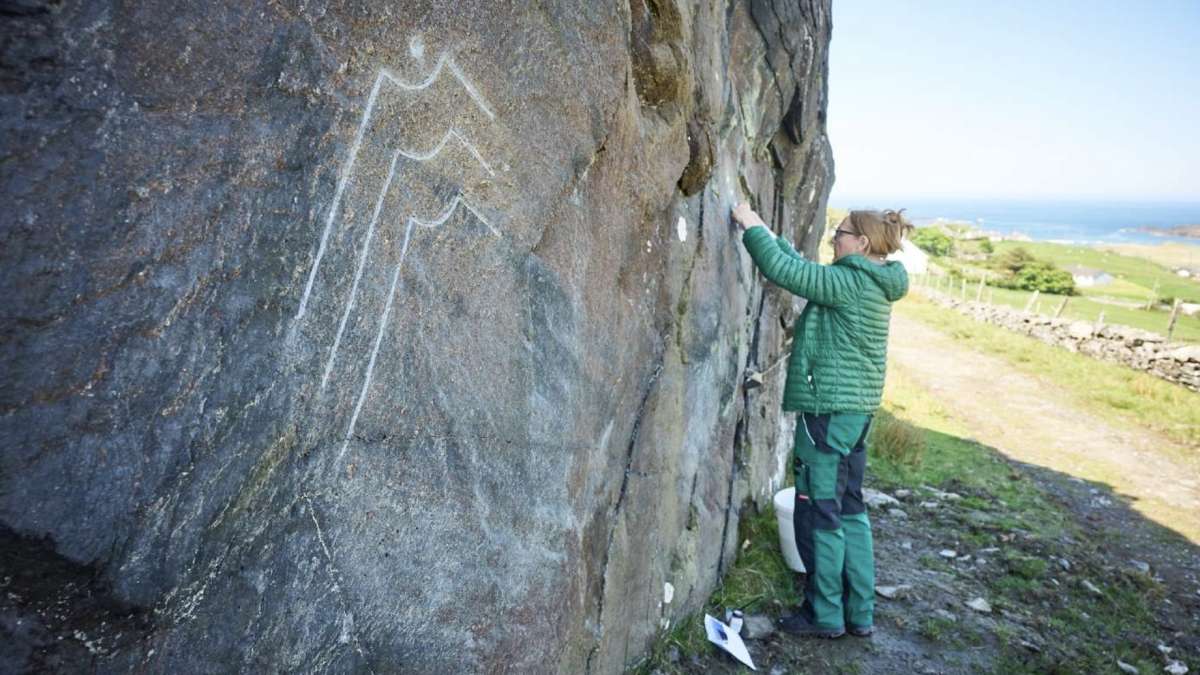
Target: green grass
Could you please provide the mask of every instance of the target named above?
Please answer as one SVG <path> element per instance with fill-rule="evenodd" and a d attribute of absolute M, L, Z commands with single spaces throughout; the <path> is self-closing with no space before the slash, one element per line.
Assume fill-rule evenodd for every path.
<path fill-rule="evenodd" d="M 1151 636 L 1162 634 L 1151 607 L 1163 601 L 1163 588 L 1149 579 L 1145 585 L 1125 581 L 1121 572 L 1106 574 L 1098 569 L 1084 572 L 1105 590 L 1103 595 L 1096 595 L 1068 581 L 1056 587 L 1012 576 L 1003 577 L 994 585 L 1002 601 L 1017 606 L 1039 605 L 1042 611 L 1035 614 L 1035 629 L 1046 640 L 1040 652 L 1032 653 L 1011 644 L 997 668 L 996 673 L 1099 672 L 1115 672 L 1116 659 L 1141 667 L 1141 672 L 1161 672 L 1161 662 L 1154 648 L 1155 641 Z"/>
<path fill-rule="evenodd" d="M 926 446 L 925 433 L 905 420 L 899 419 L 886 410 L 882 410 L 874 417 L 869 444 L 874 455 L 884 457 L 898 465 L 917 465 L 922 461 Z"/>
<path fill-rule="evenodd" d="M 987 587 L 986 598 L 995 608 L 1029 614 L 1043 643 L 1040 652 L 1031 652 L 1019 643 L 1028 636 L 999 623 L 995 634 L 1003 650 L 995 673 L 1112 672 L 1117 658 L 1145 668 L 1141 672 L 1159 672 L 1144 667 L 1156 662 L 1153 636 L 1162 634 L 1151 609 L 1163 600 L 1164 588 L 1143 574 L 1112 567 L 1101 555 L 1102 542 L 1091 542 L 1088 533 L 1031 481 L 1023 479 L 993 450 L 964 437 L 965 431 L 932 396 L 911 383 L 902 370 L 891 370 L 882 408 L 900 420 L 913 425 L 927 434 L 927 449 L 919 465 L 898 464 L 874 455 L 868 477 L 891 488 L 933 485 L 966 495 L 957 507 L 983 517 L 966 518 L 961 539 L 975 546 L 989 545 L 999 532 L 1023 531 L 1028 534 L 1005 544 L 1001 559 L 1006 573 L 981 577 Z M 931 641 L 961 646 L 963 642 L 979 644 L 982 637 L 964 632 L 964 626 L 936 617 L 919 619 L 918 632 Z M 1072 573 L 1060 574 L 1051 559 L 1057 554 L 1073 559 Z M 1077 580 L 1087 578 L 1104 591 L 1098 596 L 1083 588 Z M 923 566 L 937 568 L 945 562 L 930 555 L 921 559 Z M 1066 539 L 1082 542 L 1071 549 L 1061 542 Z M 1050 579 L 1057 574 L 1061 579 L 1056 587 Z"/>
<path fill-rule="evenodd" d="M 1057 533 L 1063 530 L 1063 517 L 1056 509 L 1048 508 L 1041 494 L 1025 480 L 1015 480 L 1012 468 L 1001 456 L 966 438 L 968 431 L 936 400 L 910 380 L 903 370 L 890 368 L 880 415 L 886 414 L 911 425 L 925 435 L 925 451 L 917 464 L 901 462 L 872 451 L 869 461 L 869 476 L 874 484 L 886 490 L 923 485 L 937 486 L 964 495 L 963 506 L 983 506 L 998 498 L 1013 508 L 1000 513 L 987 515 L 987 521 L 978 526 L 988 529 L 1006 528 L 1037 529 L 1042 532 Z M 934 558 L 928 565 L 935 568 L 944 561 Z M 972 532 L 963 533 L 969 538 Z"/>
<path fill-rule="evenodd" d="M 706 602 L 703 610 L 686 616 L 657 639 L 648 658 L 632 671 L 643 675 L 658 670 L 667 674 L 679 672 L 690 655 L 702 653 L 710 648 L 703 625 L 703 615 L 707 613 L 723 620 L 726 608 L 740 608 L 748 615 L 754 613 L 774 613 L 778 608 L 793 607 L 801 602 L 795 582 L 797 576 L 786 565 L 780 550 L 777 523 L 773 506 L 753 515 L 744 515 L 739 524 L 739 542 L 750 542 L 748 547 L 739 551 L 736 562 L 726 573 L 719 586 Z M 667 657 L 672 647 L 677 649 L 683 657 L 678 664 L 672 664 Z"/>
<path fill-rule="evenodd" d="M 1048 260 L 1063 268 L 1077 265 L 1105 271 L 1114 277 L 1113 282 L 1102 286 L 1077 287 L 1078 295 L 1071 297 L 1063 314 L 1064 318 L 1094 322 L 1103 311 L 1106 323 L 1132 327 L 1165 335 L 1170 318 L 1169 303 L 1154 303 L 1150 309 L 1143 308 L 1147 302 L 1169 298 L 1179 298 L 1189 302 L 1200 302 L 1200 281 L 1180 277 L 1166 267 L 1147 259 L 1092 247 L 1039 242 L 995 242 L 995 256 L 1014 248 L 1023 247 L 1039 258 Z M 996 303 L 1023 309 L 1031 296 L 1031 292 L 990 287 L 984 289 L 984 300 L 994 296 Z M 1200 316 L 1187 316 L 1180 314 L 1172 338 L 1178 342 L 1200 343 Z M 937 260 L 940 265 L 957 269 L 969 279 L 996 272 L 986 269 L 986 262 L 947 258 Z M 1044 314 L 1053 314 L 1064 297 L 1043 294 L 1034 310 Z M 979 242 L 957 242 L 959 255 L 978 252 Z M 975 284 L 968 282 L 967 298 L 974 299 L 976 291 Z M 955 295 L 961 292 L 960 282 L 955 280 L 950 291 Z M 1121 306 L 1138 302 L 1142 307 Z"/>
<path fill-rule="evenodd" d="M 921 625 L 920 632 L 922 636 L 931 641 L 936 642 L 947 642 L 953 644 L 957 642 L 957 638 L 960 632 L 956 622 L 946 618 L 936 617 L 931 617 L 924 620 Z"/>
<path fill-rule="evenodd" d="M 1195 449 L 1200 445 L 1200 394 L 1148 374 L 1065 350 L 995 326 L 979 322 L 912 295 L 896 305 L 897 311 L 930 325 L 971 347 L 1005 358 L 1018 370 L 1051 380 L 1081 406 L 1096 413 L 1115 416 L 1130 425 L 1152 428 L 1172 440 Z M 1196 460 L 1196 452 L 1190 452 L 1183 457 L 1190 461 Z"/>
<path fill-rule="evenodd" d="M 1017 247 L 1024 247 L 1037 257 L 1049 260 L 1062 267 L 1077 265 L 1105 271 L 1115 278 L 1143 288 L 1148 292 L 1158 283 L 1158 297 L 1178 297 L 1190 302 L 1200 302 L 1200 283 L 1178 276 L 1167 268 L 1145 259 L 1085 246 L 1076 246 L 1043 242 L 1009 242 L 994 243 L 996 255 Z"/>
<path fill-rule="evenodd" d="M 1044 576 L 1049 565 L 1044 559 L 1024 555 L 1017 553 L 1009 552 L 1003 557 L 1009 573 L 1026 580 L 1035 580 Z"/>
<path fill-rule="evenodd" d="M 1061 316 L 1066 319 L 1096 322 L 1103 311 L 1105 323 L 1142 329 L 1161 335 L 1166 335 L 1170 312 L 1159 307 L 1149 310 L 1102 302 L 1105 297 L 1090 289 L 1080 296 L 1073 296 L 1067 299 L 1067 305 Z M 985 286 L 982 301 L 1023 310 L 1033 294 L 1027 291 Z M 1172 337 L 1172 342 L 1200 343 L 1200 315 L 1186 316 L 1181 314 L 1178 318 Z M 1058 295 L 1040 294 L 1033 311 L 1045 315 L 1053 316 L 1064 298 Z M 967 300 L 974 300 L 977 293 L 977 285 L 969 283 L 966 293 Z M 961 295 L 961 284 L 957 282 L 951 286 L 950 295 L 957 298 Z M 1130 302 L 1137 299 L 1144 301 L 1149 294 L 1148 289 L 1142 298 L 1117 298 L 1116 302 Z"/>

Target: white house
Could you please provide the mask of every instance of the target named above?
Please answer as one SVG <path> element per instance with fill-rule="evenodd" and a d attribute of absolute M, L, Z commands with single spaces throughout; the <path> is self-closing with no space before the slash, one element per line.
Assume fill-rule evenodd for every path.
<path fill-rule="evenodd" d="M 895 260 L 901 262 L 909 275 L 926 273 L 928 269 L 928 254 L 910 241 L 904 238 L 901 243 L 901 249 L 889 255 L 887 260 Z"/>
<path fill-rule="evenodd" d="M 1076 285 L 1082 287 L 1088 287 L 1106 285 L 1113 281 L 1113 277 L 1109 274 L 1101 270 L 1076 265 L 1066 268 L 1072 275 Z"/>

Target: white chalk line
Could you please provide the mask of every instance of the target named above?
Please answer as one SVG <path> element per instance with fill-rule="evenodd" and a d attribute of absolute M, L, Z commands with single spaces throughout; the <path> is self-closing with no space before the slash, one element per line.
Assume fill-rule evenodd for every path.
<path fill-rule="evenodd" d="M 451 139 L 456 139 L 466 148 L 483 168 L 491 175 L 495 175 L 494 171 L 474 146 L 460 133 L 452 127 L 436 145 L 433 149 L 426 153 L 411 152 L 403 150 L 399 151 L 401 155 L 409 159 L 425 162 L 437 156 Z"/>
<path fill-rule="evenodd" d="M 426 153 L 409 152 L 401 149 L 394 154 L 385 183 L 379 194 L 365 238 L 346 307 L 343 313 L 323 375 L 319 391 L 323 393 L 332 371 L 348 319 L 356 302 L 356 295 L 364 270 L 375 228 L 380 215 L 386 194 L 394 177 L 398 158 L 401 156 L 418 161 L 427 161 L 437 156 L 451 139 L 456 139 L 469 150 L 486 171 L 494 175 L 492 169 L 473 146 L 456 129 L 451 129 L 432 150 Z M 410 219 L 424 227 L 435 227 L 445 222 L 450 216 L 457 205 L 461 203 L 495 235 L 500 236 L 499 232 L 468 203 L 457 195 L 448 208 L 436 221 L 429 222 L 414 218 Z"/>
<path fill-rule="evenodd" d="M 423 80 L 417 83 L 410 83 L 401 79 L 389 70 L 383 68 L 380 73 L 402 88 L 410 91 L 426 89 L 436 81 L 444 67 L 448 67 L 453 75 L 460 83 L 481 111 L 491 119 L 495 119 L 495 114 L 481 94 L 470 80 L 455 63 L 449 51 L 445 51 L 440 55 L 433 71 Z"/>
<path fill-rule="evenodd" d="M 348 183 L 384 78 L 409 91 L 426 89 L 436 81 L 443 67 L 448 67 L 478 107 L 491 119 L 495 119 L 495 114 L 480 93 L 452 59 L 449 52 L 443 52 L 434 69 L 424 80 L 416 84 L 408 83 L 386 69 L 381 69 L 375 79 L 346 162 L 343 166 L 333 200 L 327 215 L 325 225 L 293 325 L 293 332 L 297 323 L 305 314 L 317 272 L 326 250 L 328 240 L 345 188 Z M 466 145 L 491 174 L 490 169 L 470 144 Z"/>
<path fill-rule="evenodd" d="M 496 236 L 500 236 L 499 232 L 478 213 L 459 193 L 445 211 L 432 221 L 426 221 L 412 215 L 408 219 L 400 259 L 394 271 L 388 296 L 367 367 L 363 385 L 358 396 L 353 413 L 338 456 L 338 462 L 344 457 L 366 398 L 373 375 L 373 371 L 386 329 L 388 320 L 394 301 L 401 271 L 406 257 L 414 227 L 435 228 L 446 222 L 460 204 L 464 207 L 493 232 Z"/>
<path fill-rule="evenodd" d="M 501 233 L 493 226 L 467 201 L 462 197 L 462 193 L 458 192 L 455 196 L 448 207 L 432 221 L 427 221 L 414 216 L 410 216 L 409 223 L 418 225 L 424 228 L 436 228 L 443 224 L 450 218 L 457 206 L 462 205 L 492 232 L 495 236 L 500 237 Z"/>
<path fill-rule="evenodd" d="M 339 462 L 344 457 L 353 434 L 356 423 L 366 398 L 373 374 L 373 370 L 384 335 L 388 320 L 394 301 L 396 288 L 407 252 L 413 230 L 413 221 L 411 217 L 406 229 L 400 257 L 394 272 L 388 296 L 368 364 L 364 381 L 353 412 L 338 458 Z"/>
<path fill-rule="evenodd" d="M 325 253 L 328 239 L 346 186 L 352 173 L 365 133 L 383 81 L 383 74 L 379 73 L 375 80 L 346 162 L 343 166 L 332 203 L 328 212 L 325 225 L 318 248 L 294 322 L 303 317 L 320 263 Z"/>
<path fill-rule="evenodd" d="M 374 231 L 382 210 L 386 195 L 394 178 L 397 164 L 402 151 L 396 151 L 393 156 L 387 177 L 379 193 L 369 226 L 362 245 L 362 249 L 350 292 L 349 298 L 341 319 L 328 359 L 320 387 L 321 393 L 326 386 L 331 373 L 345 328 L 356 301 L 356 295 L 365 267 Z"/>

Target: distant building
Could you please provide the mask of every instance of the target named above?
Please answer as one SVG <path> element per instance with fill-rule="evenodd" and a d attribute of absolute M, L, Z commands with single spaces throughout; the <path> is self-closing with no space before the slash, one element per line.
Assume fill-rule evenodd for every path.
<path fill-rule="evenodd" d="M 925 274 L 928 269 L 928 254 L 910 241 L 904 238 L 901 243 L 901 249 L 888 256 L 888 260 L 892 260 L 899 261 L 905 268 L 908 274 Z"/>
<path fill-rule="evenodd" d="M 1071 273 L 1076 285 L 1082 287 L 1088 287 L 1106 285 L 1113 281 L 1113 277 L 1105 271 L 1076 265 L 1068 267 L 1067 270 Z"/>

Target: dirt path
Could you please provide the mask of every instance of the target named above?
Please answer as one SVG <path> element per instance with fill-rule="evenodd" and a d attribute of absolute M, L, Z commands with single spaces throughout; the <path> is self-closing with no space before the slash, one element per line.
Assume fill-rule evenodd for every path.
<path fill-rule="evenodd" d="M 1189 538 L 1193 543 L 1200 543 L 1200 476 L 1196 466 L 1172 459 L 1164 449 L 1174 444 L 1149 430 L 1125 427 L 1079 408 L 1050 381 L 1016 371 L 1005 360 L 967 348 L 941 332 L 896 312 L 891 322 L 890 358 L 906 375 L 941 401 L 973 431 L 975 439 L 998 449 L 1013 459 L 1058 471 L 1083 479 L 1105 483 L 1133 500 L 1135 509 L 1150 519 Z"/>

